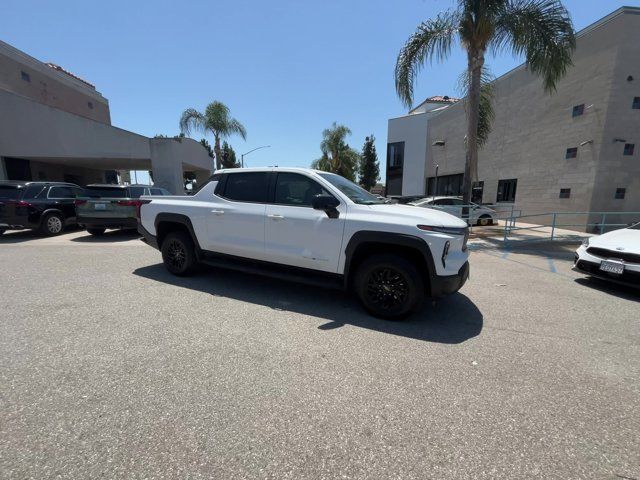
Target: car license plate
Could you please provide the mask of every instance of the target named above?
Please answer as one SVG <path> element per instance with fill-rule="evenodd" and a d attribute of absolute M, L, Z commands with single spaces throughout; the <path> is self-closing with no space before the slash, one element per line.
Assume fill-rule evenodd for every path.
<path fill-rule="evenodd" d="M 94 209 L 97 210 L 106 210 L 106 204 L 104 203 L 97 203 L 95 204 L 94 205 Z"/>
<path fill-rule="evenodd" d="M 603 260 L 600 265 L 600 270 L 610 273 L 617 274 L 623 274 L 624 270 L 624 264 L 620 262 Z"/>

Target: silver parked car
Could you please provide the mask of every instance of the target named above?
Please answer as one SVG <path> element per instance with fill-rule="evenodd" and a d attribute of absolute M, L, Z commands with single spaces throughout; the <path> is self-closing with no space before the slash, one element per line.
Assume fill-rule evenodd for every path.
<path fill-rule="evenodd" d="M 462 198 L 453 196 L 436 196 L 434 197 L 427 197 L 409 202 L 410 205 L 426 208 L 432 208 L 444 211 L 460 218 L 462 217 L 462 212 L 464 204 Z M 497 218 L 497 212 L 491 208 L 473 203 L 470 203 L 471 208 L 469 224 L 482 226 L 493 225 Z"/>

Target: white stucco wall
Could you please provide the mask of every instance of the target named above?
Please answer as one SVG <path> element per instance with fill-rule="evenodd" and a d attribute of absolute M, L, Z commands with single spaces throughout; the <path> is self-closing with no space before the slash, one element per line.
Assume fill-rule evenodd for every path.
<path fill-rule="evenodd" d="M 422 113 L 391 119 L 388 122 L 388 134 L 387 143 L 405 142 L 404 149 L 403 177 L 402 182 L 402 195 L 415 195 L 424 193 L 425 187 L 424 181 L 425 177 L 426 153 L 427 131 L 428 120 L 431 114 L 427 113 Z"/>

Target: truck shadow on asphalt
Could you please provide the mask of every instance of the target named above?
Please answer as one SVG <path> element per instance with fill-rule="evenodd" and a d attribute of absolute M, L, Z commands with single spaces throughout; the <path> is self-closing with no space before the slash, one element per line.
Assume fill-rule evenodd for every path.
<path fill-rule="evenodd" d="M 327 319 L 328 323 L 318 326 L 320 330 L 329 331 L 346 325 L 350 325 L 414 339 L 446 344 L 458 344 L 479 335 L 483 326 L 483 315 L 473 302 L 463 294 L 458 293 L 440 300 L 434 304 L 427 299 L 421 311 L 402 321 L 385 321 L 370 316 L 360 306 L 356 300 L 345 292 L 291 283 L 279 280 L 209 267 L 203 267 L 200 272 L 190 277 L 177 277 L 170 274 L 161 263 L 136 269 L 133 273 L 140 277 L 180 287 L 199 291 L 209 294 L 265 306 L 278 311 L 285 311 Z"/>
<path fill-rule="evenodd" d="M 87 232 L 82 232 L 86 234 L 71 239 L 72 242 L 88 243 L 112 243 L 130 241 L 140 237 L 140 234 L 135 229 L 116 229 L 112 230 L 107 230 L 103 235 L 93 235 Z"/>

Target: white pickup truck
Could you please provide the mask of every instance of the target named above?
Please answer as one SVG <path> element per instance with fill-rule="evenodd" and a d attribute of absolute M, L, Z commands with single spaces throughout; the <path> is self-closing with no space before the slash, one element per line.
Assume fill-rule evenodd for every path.
<path fill-rule="evenodd" d="M 220 169 L 194 196 L 144 197 L 139 212 L 139 231 L 148 244 L 160 250 L 166 268 L 175 275 L 187 275 L 199 263 L 326 286 L 334 286 L 354 291 L 366 310 L 376 316 L 389 319 L 403 318 L 419 308 L 425 295 L 435 298 L 458 291 L 468 278 L 469 270 L 467 246 L 468 228 L 465 221 L 440 211 L 386 203 L 339 175 L 303 168 Z"/>

